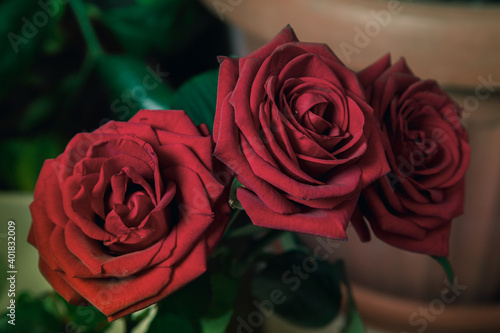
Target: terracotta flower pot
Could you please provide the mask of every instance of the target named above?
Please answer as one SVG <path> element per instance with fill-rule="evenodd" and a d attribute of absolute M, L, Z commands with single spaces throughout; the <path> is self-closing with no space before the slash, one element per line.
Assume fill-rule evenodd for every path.
<path fill-rule="evenodd" d="M 370 64 L 389 51 L 394 61 L 403 55 L 416 75 L 422 78 L 436 79 L 449 94 L 464 107 L 463 119 L 470 135 L 471 161 L 467 176 L 466 213 L 454 222 L 450 247 L 451 259 L 459 284 L 468 287 L 433 320 L 427 319 L 427 332 L 500 331 L 500 247 L 497 242 L 500 236 L 500 112 L 500 6 L 435 5 L 426 3 L 373 0 L 201 0 L 214 14 L 232 26 L 236 54 L 242 56 L 259 47 L 269 40 L 287 24 L 291 24 L 301 41 L 327 43 L 350 68 L 358 70 Z M 416 332 L 423 324 L 411 324 L 410 316 L 421 307 L 428 307 L 431 301 L 438 300 L 444 287 L 444 275 L 438 264 L 428 257 L 399 250 L 376 240 L 362 245 L 351 229 L 349 241 L 341 245 L 336 256 L 346 260 L 351 278 L 358 286 L 356 294 L 361 312 L 367 321 L 394 331 Z"/>

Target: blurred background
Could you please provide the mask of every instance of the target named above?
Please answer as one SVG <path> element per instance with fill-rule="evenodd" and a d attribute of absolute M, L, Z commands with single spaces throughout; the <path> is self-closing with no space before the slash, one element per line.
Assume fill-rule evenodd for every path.
<path fill-rule="evenodd" d="M 426 332 L 500 332 L 500 215 L 500 7 L 496 1 L 281 0 L 1 0 L 0 5 L 0 196 L 0 269 L 4 264 L 6 221 L 16 220 L 20 269 L 19 286 L 27 290 L 37 291 L 48 286 L 37 271 L 37 253 L 24 242 L 31 221 L 28 209 L 36 179 L 44 160 L 58 156 L 75 133 L 94 130 L 108 120 L 127 120 L 141 108 L 166 108 L 172 105 L 172 93 L 192 76 L 218 67 L 217 55 L 245 55 L 267 42 L 287 24 L 291 24 L 300 40 L 327 43 L 345 64 L 354 70 L 360 70 L 390 51 L 393 62 L 403 55 L 417 76 L 435 79 L 463 108 L 464 123 L 470 134 L 471 162 L 467 177 L 466 213 L 453 224 L 450 250 L 452 263 L 459 283 L 467 286 L 467 291 L 432 320 L 427 320 Z M 349 275 L 354 283 L 361 316 L 372 325 L 391 332 L 416 332 L 421 326 L 412 324 L 409 319 L 412 313 L 432 303 L 443 288 L 444 273 L 432 259 L 392 248 L 376 240 L 362 245 L 351 231 L 349 241 L 341 244 L 336 257 L 346 260 Z M 288 327 L 278 319 L 270 322 L 269 332 L 300 332 L 297 328 Z M 0 285 L 0 301 L 6 301 L 4 286 Z M 323 332 L 336 332 L 334 325 Z"/>
<path fill-rule="evenodd" d="M 229 53 L 226 27 L 195 0 L 98 0 L 80 1 L 81 5 L 70 7 L 68 0 L 2 0 L 0 4 L 0 68 L 1 77 L 0 102 L 2 117 L 0 124 L 0 190 L 32 191 L 44 159 L 54 157 L 61 153 L 69 139 L 78 132 L 95 130 L 106 119 L 127 120 L 142 106 L 155 103 L 161 105 L 166 103 L 168 92 L 160 94 L 154 90 L 174 89 L 191 76 L 219 65 L 215 56 Z M 86 12 L 91 26 L 79 21 L 72 7 Z M 155 80 L 142 82 L 151 72 L 155 73 L 162 86 L 155 86 Z M 92 29 L 99 45 L 93 45 Z M 95 55 L 98 51 L 105 55 Z"/>

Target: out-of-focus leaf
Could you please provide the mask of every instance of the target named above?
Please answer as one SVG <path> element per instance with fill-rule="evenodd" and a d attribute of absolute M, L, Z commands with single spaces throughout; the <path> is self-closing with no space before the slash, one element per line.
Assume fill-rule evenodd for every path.
<path fill-rule="evenodd" d="M 69 332 L 92 333 L 102 333 L 109 325 L 107 317 L 91 306 L 79 306 L 71 305 L 56 293 L 47 294 L 35 297 L 27 293 L 21 293 L 16 299 L 15 326 L 8 323 L 11 318 L 4 311 L 1 315 L 0 322 L 0 331 L 5 333 L 10 332 L 38 332 L 42 333 L 51 332 Z"/>
<path fill-rule="evenodd" d="M 109 325 L 107 317 L 93 306 L 79 306 L 70 304 L 59 295 L 56 293 L 52 293 L 42 298 L 43 305 L 44 309 L 60 321 L 66 328 L 70 328 L 72 332 L 91 333 L 96 333 L 103 332 Z"/>
<path fill-rule="evenodd" d="M 47 54 L 55 54 L 59 52 L 63 49 L 64 45 L 67 40 L 63 29 L 60 25 L 55 24 L 48 26 L 48 30 L 47 37 L 43 42 L 42 47 L 43 51 Z"/>
<path fill-rule="evenodd" d="M 80 332 L 85 333 L 97 333 L 102 332 L 109 326 L 109 322 L 106 316 L 93 306 L 79 306 L 70 304 L 57 294 L 54 294 L 50 300 L 52 302 L 57 304 L 58 302 L 60 308 L 62 308 L 64 312 L 62 317 L 66 323 L 69 323 Z"/>
<path fill-rule="evenodd" d="M 62 331 L 64 327 L 64 323 L 47 311 L 44 306 L 42 298 L 36 298 L 26 293 L 22 293 L 16 297 L 14 318 L 12 318 L 7 315 L 10 310 L 2 311 L 0 318 L 0 331 L 3 333 L 10 333 L 25 332 L 36 333 L 57 332 Z M 9 324 L 9 320 L 14 319 L 15 325 Z"/>
<path fill-rule="evenodd" d="M 175 53 L 176 49 L 186 42 L 192 30 L 196 29 L 196 22 L 195 18 L 199 11 L 199 4 L 192 0 L 143 0 L 131 5 L 112 8 L 102 12 L 102 19 L 105 24 L 113 33 L 128 53 L 135 56 L 142 57 L 153 52 L 170 53 Z"/>
<path fill-rule="evenodd" d="M 104 55 L 97 58 L 97 67 L 101 76 L 109 91 L 110 97 L 110 107 L 115 119 L 125 121 L 131 118 L 138 111 L 142 109 L 170 109 L 173 92 L 167 85 L 165 80 L 168 75 L 168 72 L 163 72 L 159 65 L 155 66 L 150 66 L 135 58 L 123 55 Z"/>
<path fill-rule="evenodd" d="M 158 1 L 159 0 L 136 0 L 137 3 L 143 5 L 149 5 L 154 3 Z"/>
<path fill-rule="evenodd" d="M 5 184 L 10 188 L 14 188 L 19 190 L 32 191 L 36 182 L 37 178 L 45 159 L 53 158 L 62 153 L 64 146 L 63 141 L 57 137 L 51 136 L 39 136 L 41 137 L 18 139 L 7 139 L 0 142 L 0 153 L 2 157 L 0 161 L 0 183 Z"/>
<path fill-rule="evenodd" d="M 181 109 L 186 111 L 186 112 L 193 120 L 197 124 L 205 123 L 212 130 L 214 121 L 216 106 L 217 96 L 218 70 L 211 70 L 196 76 L 189 80 L 181 86 L 175 95 L 172 105 L 173 109 Z"/>
<path fill-rule="evenodd" d="M 207 314 L 201 319 L 202 333 L 224 333 L 233 313 L 233 309 L 239 285 L 239 281 L 237 279 L 221 274 L 213 274 L 211 277 L 211 281 L 212 299 Z"/>
<path fill-rule="evenodd" d="M 336 270 L 332 269 L 331 265 L 322 261 L 318 261 L 313 257 L 301 251 L 290 251 L 280 255 L 276 256 L 268 261 L 266 267 L 253 279 L 251 288 L 253 294 L 259 301 L 258 306 L 264 315 L 269 316 L 274 312 L 291 322 L 297 325 L 306 327 L 317 328 L 327 325 L 337 316 L 340 306 L 341 297 L 340 288 L 340 276 Z"/>
<path fill-rule="evenodd" d="M 202 332 L 205 333 L 224 333 L 226 328 L 228 324 L 231 319 L 233 313 L 233 309 L 229 310 L 225 313 L 217 317 L 209 318 L 202 318 L 201 322 L 202 328 Z"/>
<path fill-rule="evenodd" d="M 220 273 L 214 274 L 205 273 L 197 279 L 166 298 L 158 303 L 158 312 L 149 327 L 148 333 L 165 332 L 165 328 L 172 332 L 187 333 L 223 333 L 231 317 L 236 296 L 238 289 L 238 280 Z"/>
<path fill-rule="evenodd" d="M 210 276 L 212 295 L 210 306 L 208 310 L 207 317 L 218 317 L 226 313 L 232 309 L 236 296 L 238 289 L 239 284 L 238 280 L 234 278 L 221 273 L 217 273 Z"/>
<path fill-rule="evenodd" d="M 280 239 L 280 244 L 282 249 L 286 252 L 300 249 L 301 245 L 301 243 L 297 241 L 297 236 L 295 233 L 291 232 L 287 232 L 282 235 Z"/>
<path fill-rule="evenodd" d="M 32 102 L 23 115 L 22 119 L 19 123 L 19 131 L 26 132 L 31 130 L 44 120 L 50 116 L 55 106 L 55 102 L 52 96 L 45 95 Z"/>

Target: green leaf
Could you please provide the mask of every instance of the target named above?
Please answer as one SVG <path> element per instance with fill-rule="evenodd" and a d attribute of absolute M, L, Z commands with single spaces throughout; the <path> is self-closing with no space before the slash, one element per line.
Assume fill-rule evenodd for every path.
<path fill-rule="evenodd" d="M 229 205 L 234 209 L 244 210 L 244 209 L 241 204 L 237 197 L 237 189 L 240 187 L 244 187 L 238 180 L 237 178 L 234 178 L 231 187 L 229 195 Z"/>
<path fill-rule="evenodd" d="M 42 46 L 41 46 L 44 53 L 49 55 L 53 55 L 61 52 L 64 47 L 66 42 L 68 41 L 68 37 L 64 28 L 60 25 L 53 24 L 48 28 L 50 29 L 47 33 L 47 38 L 43 42 Z"/>
<path fill-rule="evenodd" d="M 23 132 L 28 132 L 34 129 L 41 123 L 51 116 L 53 109 L 54 111 L 55 101 L 53 97 L 49 95 L 43 95 L 32 102 L 28 107 L 22 117 L 19 123 L 19 130 Z"/>
<path fill-rule="evenodd" d="M 94 57 L 100 56 L 105 53 L 102 46 L 90 21 L 89 13 L 91 13 L 90 7 L 82 0 L 71 0 L 69 4 L 79 26 L 80 31 L 85 41 L 86 45 L 88 49 L 88 54 Z"/>
<path fill-rule="evenodd" d="M 292 232 L 286 232 L 281 236 L 280 241 L 280 243 L 283 250 L 286 251 L 298 250 L 301 249 L 301 243 L 297 241 L 296 234 Z M 304 249 L 307 250 L 309 249 Z"/>
<path fill-rule="evenodd" d="M 115 119 L 125 121 L 131 118 L 138 111 L 142 109 L 170 109 L 173 91 L 167 86 L 165 80 L 168 75 L 168 73 L 162 71 L 159 66 L 150 66 L 135 58 L 123 55 L 103 55 L 97 58 L 97 68 L 105 83 L 109 91 L 111 100 L 110 107 Z"/>
<path fill-rule="evenodd" d="M 305 327 L 316 328 L 322 327 L 328 324 L 337 316 L 340 306 L 341 295 L 339 282 L 340 276 L 328 263 L 316 260 L 313 256 L 309 256 L 301 251 L 290 251 L 280 255 L 276 256 L 267 262 L 267 267 L 253 279 L 251 287 L 252 293 L 260 302 L 261 311 L 267 316 L 273 310 L 279 315 L 294 324 Z"/>
<path fill-rule="evenodd" d="M 45 294 L 38 297 L 34 297 L 28 293 L 21 293 L 16 300 L 15 326 L 8 323 L 9 318 L 6 313 L 2 313 L 0 319 L 0 331 L 5 333 L 12 332 L 65 332 L 67 331 L 85 333 L 99 333 L 104 331 L 109 325 L 108 318 L 95 308 L 90 306 L 79 306 L 71 305 L 56 293 Z"/>
<path fill-rule="evenodd" d="M 93 306 L 79 306 L 70 304 L 57 294 L 52 294 L 52 296 L 44 299 L 44 305 L 46 309 L 54 309 L 58 308 L 60 315 L 56 317 L 65 322 L 67 327 L 70 326 L 76 331 L 83 333 L 96 333 L 103 332 L 109 325 L 107 317 L 96 308 Z"/>
<path fill-rule="evenodd" d="M 446 257 L 434 256 L 430 256 L 439 263 L 442 267 L 446 274 L 449 281 L 453 284 L 455 280 L 454 278 L 454 274 L 452 266 L 448 258 Z"/>
<path fill-rule="evenodd" d="M 333 270 L 335 270 L 339 276 L 341 281 L 346 287 L 348 296 L 346 314 L 346 321 L 344 326 L 342 329 L 341 333 L 360 333 L 365 332 L 364 325 L 358 311 L 357 310 L 352 292 L 349 281 L 346 274 L 345 265 L 343 261 L 339 260 L 331 266 Z"/>
<path fill-rule="evenodd" d="M 219 317 L 219 316 L 223 315 L 233 308 L 233 305 L 235 301 L 237 292 L 238 292 L 239 282 L 238 280 L 234 278 L 221 273 L 213 274 L 212 273 L 210 281 L 211 281 L 212 299 L 206 317 L 209 318 Z"/>
<path fill-rule="evenodd" d="M 43 299 L 34 297 L 26 293 L 22 293 L 17 296 L 15 306 L 15 325 L 10 324 L 7 322 L 13 318 L 7 316 L 9 310 L 3 311 L 0 316 L 0 331 L 4 333 L 17 332 L 31 332 L 35 333 L 56 332 L 63 328 L 63 323 L 45 309 L 43 305 Z"/>
<path fill-rule="evenodd" d="M 180 109 L 185 111 L 192 119 L 197 124 L 205 123 L 212 131 L 215 115 L 217 96 L 218 70 L 211 70 L 196 76 L 186 82 L 180 87 L 175 96 L 172 106 L 175 109 Z"/>
<path fill-rule="evenodd" d="M 203 318 L 201 319 L 202 331 L 204 333 L 224 333 L 226 328 L 230 321 L 233 313 L 233 309 L 229 310 L 225 313 L 217 317 L 209 318 Z"/>
<path fill-rule="evenodd" d="M 233 307 L 238 289 L 238 280 L 220 273 L 214 274 L 205 273 L 194 281 L 158 303 L 158 311 L 149 328 L 148 332 L 152 333 L 161 332 L 165 332 L 165 326 L 171 331 L 178 333 L 223 333 L 232 315 Z"/>

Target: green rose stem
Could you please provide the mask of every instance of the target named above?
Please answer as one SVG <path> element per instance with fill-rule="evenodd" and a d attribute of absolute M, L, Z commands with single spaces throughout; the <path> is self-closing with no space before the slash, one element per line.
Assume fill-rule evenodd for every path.
<path fill-rule="evenodd" d="M 72 0 L 69 4 L 76 18 L 84 39 L 89 47 L 79 71 L 68 81 L 68 92 L 64 98 L 63 109 L 69 109 L 78 98 L 82 91 L 82 87 L 87 81 L 94 68 L 96 62 L 96 58 L 105 53 L 104 52 L 94 31 L 88 17 L 85 4 L 80 0 Z"/>
<path fill-rule="evenodd" d="M 86 8 L 84 3 L 80 0 L 71 0 L 70 5 L 75 15 L 80 27 L 81 31 L 89 49 L 89 52 L 94 58 L 105 53 L 93 28 L 88 17 Z"/>

